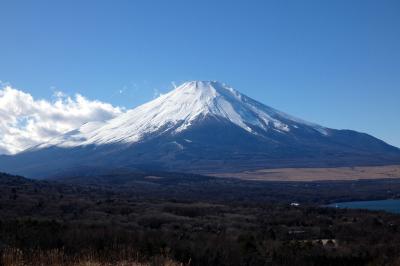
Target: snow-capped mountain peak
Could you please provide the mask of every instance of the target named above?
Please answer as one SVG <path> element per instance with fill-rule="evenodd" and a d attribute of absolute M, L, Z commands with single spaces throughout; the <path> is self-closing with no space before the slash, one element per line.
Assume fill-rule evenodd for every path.
<path fill-rule="evenodd" d="M 88 123 L 51 141 L 35 147 L 13 156 L 0 158 L 0 170 L 34 177 L 93 172 L 98 173 L 105 173 L 114 169 L 160 169 L 168 171 L 180 171 L 201 173 L 232 172 L 246 170 L 263 169 L 267 167 L 322 167 L 382 164 L 398 164 L 400 160 L 400 149 L 391 146 L 369 135 L 350 130 L 340 130 L 330 129 L 295 118 L 252 99 L 225 84 L 213 81 L 194 81 L 185 83 L 166 94 L 106 122 Z"/>
<path fill-rule="evenodd" d="M 196 121 L 209 117 L 226 120 L 253 134 L 257 134 L 253 129 L 264 131 L 273 130 L 284 134 L 301 124 L 307 125 L 324 134 L 325 128 L 292 117 L 258 102 L 244 95 L 225 84 L 215 81 L 191 81 L 183 84 L 168 93 L 129 111 L 101 125 L 94 126 L 89 123 L 79 129 L 39 146 L 41 148 L 54 145 L 66 147 L 93 144 L 120 143 L 120 142 L 133 143 L 140 141 L 147 136 L 153 133 L 161 134 L 165 132 L 178 133 L 188 128 Z"/>

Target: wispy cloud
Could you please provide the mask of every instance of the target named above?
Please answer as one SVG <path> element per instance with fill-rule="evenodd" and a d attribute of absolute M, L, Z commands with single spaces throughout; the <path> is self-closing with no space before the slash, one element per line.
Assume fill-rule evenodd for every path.
<path fill-rule="evenodd" d="M 160 90 L 157 89 L 153 89 L 153 99 L 157 98 L 163 95 L 162 91 L 161 93 Z"/>
<path fill-rule="evenodd" d="M 31 146 L 47 141 L 56 136 L 74 129 L 87 122 L 92 121 L 105 121 L 114 117 L 124 112 L 123 108 L 112 106 L 111 104 L 95 100 L 90 100 L 79 94 L 77 94 L 72 97 L 66 95 L 60 91 L 55 91 L 51 101 L 35 99 L 30 94 L 14 88 L 7 84 L 3 83 L 0 89 L 0 154 L 13 154 L 21 151 Z"/>

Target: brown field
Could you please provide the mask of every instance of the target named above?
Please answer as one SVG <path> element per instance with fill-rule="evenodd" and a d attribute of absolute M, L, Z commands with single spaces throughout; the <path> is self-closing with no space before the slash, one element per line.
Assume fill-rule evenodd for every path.
<path fill-rule="evenodd" d="M 400 165 L 391 165 L 389 166 L 379 166 L 357 167 L 318 168 L 290 168 L 266 169 L 250 171 L 246 171 L 235 173 L 220 173 L 213 175 L 220 177 L 232 177 L 247 180 L 270 181 L 310 181 L 345 180 L 375 179 L 394 178 L 400 178 Z"/>

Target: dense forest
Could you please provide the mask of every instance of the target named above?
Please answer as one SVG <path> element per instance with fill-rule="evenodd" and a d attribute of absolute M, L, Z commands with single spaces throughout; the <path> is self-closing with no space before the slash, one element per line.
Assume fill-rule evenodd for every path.
<path fill-rule="evenodd" d="M 400 215 L 359 210 L 341 210 L 321 206 L 327 203 L 344 200 L 396 198 L 400 195 L 400 179 L 326 182 L 259 182 L 217 178 L 175 173 L 116 173 L 106 176 L 65 178 L 54 181 L 36 181 L 4 174 L 0 175 L 0 248 L 2 265 L 400 265 Z"/>

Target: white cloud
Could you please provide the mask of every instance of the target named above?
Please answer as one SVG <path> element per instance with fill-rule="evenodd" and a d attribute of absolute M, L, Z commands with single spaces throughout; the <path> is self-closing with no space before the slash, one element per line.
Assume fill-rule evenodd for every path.
<path fill-rule="evenodd" d="M 0 154 L 13 154 L 21 151 L 29 147 L 49 140 L 61 134 L 74 129 L 90 121 L 105 121 L 114 117 L 124 112 L 124 108 L 115 107 L 108 103 L 95 100 L 89 100 L 80 94 L 70 97 L 61 92 L 55 92 L 54 97 L 52 101 L 34 99 L 31 94 L 13 88 L 6 84 L 0 91 Z"/>

